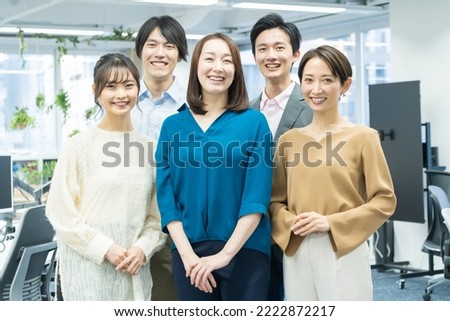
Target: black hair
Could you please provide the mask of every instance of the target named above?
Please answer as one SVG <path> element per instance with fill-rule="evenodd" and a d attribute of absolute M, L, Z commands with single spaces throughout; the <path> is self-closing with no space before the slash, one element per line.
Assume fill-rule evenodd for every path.
<path fill-rule="evenodd" d="M 188 52 L 188 48 L 186 36 L 185 31 L 181 25 L 177 20 L 170 16 L 166 15 L 156 16 L 152 17 L 145 22 L 140 28 L 137 34 L 135 41 L 135 48 L 137 56 L 141 58 L 142 50 L 150 34 L 157 28 L 159 28 L 160 32 L 169 43 L 175 44 L 178 50 L 179 57 L 185 61 L 187 61 Z"/>

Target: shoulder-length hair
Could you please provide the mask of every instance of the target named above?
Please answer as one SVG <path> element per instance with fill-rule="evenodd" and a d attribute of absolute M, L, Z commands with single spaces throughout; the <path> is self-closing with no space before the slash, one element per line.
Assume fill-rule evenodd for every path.
<path fill-rule="evenodd" d="M 228 89 L 228 103 L 226 108 L 233 111 L 241 111 L 247 109 L 249 105 L 248 93 L 246 89 L 243 69 L 241 61 L 239 49 L 233 40 L 228 36 L 222 33 L 213 33 L 202 38 L 197 44 L 193 52 L 191 62 L 189 80 L 187 90 L 187 101 L 192 111 L 197 114 L 203 114 L 207 113 L 204 109 L 205 104 L 202 100 L 202 88 L 199 80 L 197 71 L 202 50 L 206 42 L 213 39 L 220 39 L 226 42 L 230 50 L 235 70 L 234 78 L 232 83 Z"/>

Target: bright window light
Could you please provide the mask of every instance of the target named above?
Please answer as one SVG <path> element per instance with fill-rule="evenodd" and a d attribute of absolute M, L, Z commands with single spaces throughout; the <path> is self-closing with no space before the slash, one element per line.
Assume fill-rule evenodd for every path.
<path fill-rule="evenodd" d="M 135 2 L 156 3 L 166 4 L 181 5 L 203 6 L 207 6 L 216 4 L 220 1 L 216 0 L 192 0 L 188 1 L 174 0 L 132 0 Z"/>
<path fill-rule="evenodd" d="M 319 6 L 295 5 L 272 4 L 268 3 L 255 3 L 243 2 L 239 3 L 233 5 L 234 8 L 258 9 L 265 10 L 271 10 L 275 11 L 279 10 L 288 11 L 308 12 L 323 13 L 338 13 L 347 10 L 344 8 Z"/>

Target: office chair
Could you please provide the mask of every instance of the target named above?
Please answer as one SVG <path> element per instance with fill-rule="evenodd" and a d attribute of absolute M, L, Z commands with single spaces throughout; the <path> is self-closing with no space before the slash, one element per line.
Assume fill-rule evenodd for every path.
<path fill-rule="evenodd" d="M 51 297 L 49 284 L 55 259 L 56 245 L 54 241 L 55 232 L 45 216 L 45 205 L 38 205 L 27 209 L 18 225 L 15 237 L 12 241 L 11 247 L 7 255 L 5 263 L 0 275 L 0 301 L 14 300 L 21 301 L 30 301 L 51 300 Z M 46 263 L 50 252 L 51 256 L 50 264 Z M 47 275 L 47 279 L 42 281 L 43 274 Z M 51 270 L 45 272 L 46 266 Z M 42 293 L 44 288 L 46 293 Z"/>
<path fill-rule="evenodd" d="M 445 256 L 448 256 L 446 270 L 450 269 L 450 243 L 450 232 L 449 228 L 450 224 L 450 218 L 446 218 L 447 221 L 444 222 L 444 211 L 450 210 L 450 202 L 444 190 L 438 186 L 430 185 L 428 188 L 430 196 L 432 210 L 433 212 L 431 216 L 434 221 L 431 226 L 434 231 L 430 231 L 429 235 L 433 235 L 425 241 L 424 246 L 427 250 L 432 252 L 434 255 L 438 255 L 442 258 L 445 267 Z M 450 281 L 445 276 L 445 271 L 443 270 L 443 274 L 432 278 L 428 282 L 427 286 L 423 295 L 423 299 L 427 301 L 431 300 L 431 295 L 433 288 L 442 283 Z"/>
<path fill-rule="evenodd" d="M 448 199 L 450 199 L 450 172 L 437 170 L 425 170 L 425 172 L 427 179 L 427 185 L 432 185 L 437 186 L 443 189 L 447 195 Z"/>

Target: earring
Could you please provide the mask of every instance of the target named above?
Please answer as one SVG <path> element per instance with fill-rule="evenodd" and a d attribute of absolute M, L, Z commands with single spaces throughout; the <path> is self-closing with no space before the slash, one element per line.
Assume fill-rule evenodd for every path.
<path fill-rule="evenodd" d="M 346 93 L 344 91 L 342 94 L 343 97 L 346 97 Z"/>

